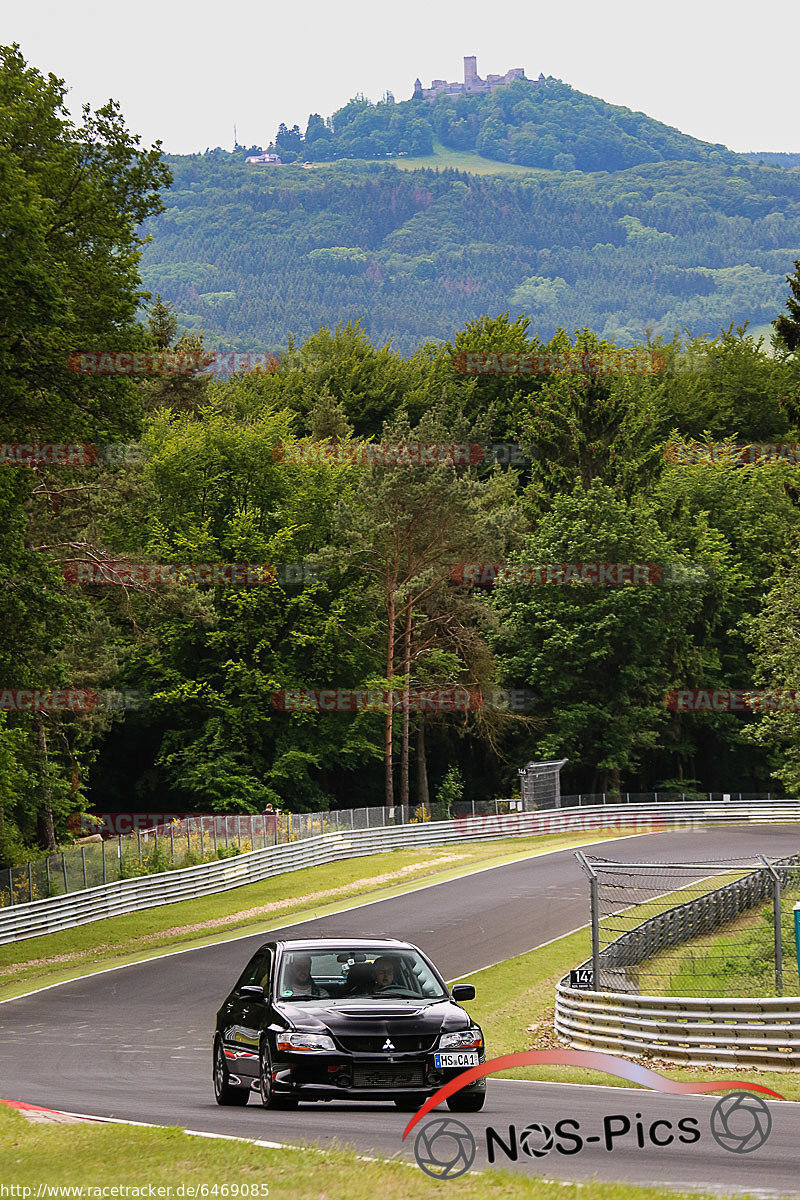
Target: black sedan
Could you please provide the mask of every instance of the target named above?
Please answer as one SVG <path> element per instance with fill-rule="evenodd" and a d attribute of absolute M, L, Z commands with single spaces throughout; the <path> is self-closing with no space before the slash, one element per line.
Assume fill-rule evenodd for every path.
<path fill-rule="evenodd" d="M 486 1061 L 482 1032 L 458 1002 L 475 998 L 471 984 L 449 988 L 428 958 L 415 945 L 395 940 L 279 940 L 264 944 L 253 956 L 217 1014 L 213 1051 L 213 1077 L 216 1100 L 219 1105 L 246 1105 L 251 1090 L 259 1093 L 264 1108 L 290 1108 L 300 1101 L 359 1100 L 391 1100 L 402 1110 L 413 1111 L 441 1086 L 468 1068 Z M 480 1079 L 446 1100 L 451 1111 L 476 1112 L 484 1106 L 486 1080 Z"/>

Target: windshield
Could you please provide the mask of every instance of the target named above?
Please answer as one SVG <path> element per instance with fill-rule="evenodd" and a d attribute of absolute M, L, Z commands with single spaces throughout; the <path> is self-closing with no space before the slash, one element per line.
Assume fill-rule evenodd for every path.
<path fill-rule="evenodd" d="M 283 956 L 276 994 L 277 998 L 285 1000 L 344 999 L 351 998 L 376 999 L 385 998 L 423 1000 L 444 999 L 448 993 L 429 965 L 418 952 L 411 950 L 386 951 L 382 949 L 316 950 L 290 951 Z"/>

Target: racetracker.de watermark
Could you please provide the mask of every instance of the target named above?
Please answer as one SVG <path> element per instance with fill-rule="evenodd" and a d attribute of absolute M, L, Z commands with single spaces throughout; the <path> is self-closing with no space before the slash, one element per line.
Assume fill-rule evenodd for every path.
<path fill-rule="evenodd" d="M 800 443 L 712 442 L 707 443 L 689 442 L 685 443 L 671 442 L 666 444 L 664 453 L 666 461 L 672 465 L 688 465 L 700 463 L 714 463 L 728 465 L 757 465 L 781 463 L 800 464 Z"/>
<path fill-rule="evenodd" d="M 319 579 L 323 569 L 319 564 L 305 563 L 270 564 L 262 563 L 223 563 L 219 562 L 184 564 L 127 562 L 119 561 L 99 562 L 81 561 L 64 564 L 63 571 L 65 580 L 69 583 L 88 586 L 124 586 L 189 585 L 209 587 L 224 586 L 267 586 L 277 583 L 286 585 L 303 584 Z"/>
<path fill-rule="evenodd" d="M 341 442 L 321 442 L 278 444 L 273 447 L 272 455 L 275 462 L 298 465 L 312 465 L 405 466 L 434 466 L 448 464 L 459 466 L 475 466 L 482 464 L 522 465 L 529 460 L 518 443 L 491 443 L 486 446 L 476 443 L 429 443 L 410 441 L 393 443 Z"/>
<path fill-rule="evenodd" d="M 272 694 L 271 700 L 273 708 L 283 711 L 343 712 L 405 710 L 416 712 L 464 712 L 486 710 L 527 711 L 536 705 L 535 695 L 526 689 L 475 689 L 452 687 L 435 689 L 411 689 L 407 694 L 402 691 L 377 688 L 352 689 L 338 688 L 311 689 L 301 688 L 279 690 Z"/>
<path fill-rule="evenodd" d="M 30 443 L 0 443 L 0 465 L 10 465 L 34 467 L 51 465 L 79 467 L 102 464 L 113 465 L 139 465 L 151 457 L 150 452 L 139 443 L 108 443 L 104 444 L 55 442 L 34 442 Z"/>
<path fill-rule="evenodd" d="M 143 707 L 148 697 L 140 690 L 131 690 L 68 688 L 0 688 L 0 711 L 37 712 L 64 712 L 83 713 L 98 710 L 112 711 L 133 710 Z"/>
<path fill-rule="evenodd" d="M 548 564 L 468 563 L 454 564 L 450 570 L 450 581 L 463 586 L 488 586 L 495 584 L 530 586 L 553 586 L 575 584 L 602 586 L 690 585 L 708 582 L 712 577 L 712 570 L 699 564 L 676 562 L 667 563 L 595 562 L 552 563 Z"/>
<path fill-rule="evenodd" d="M 74 351 L 67 358 L 68 369 L 75 373 L 94 376 L 167 375 L 195 376 L 200 375 L 227 375 L 241 373 L 275 373 L 279 364 L 278 356 L 268 352 L 236 352 L 212 349 L 200 351 L 163 351 L 159 352 L 139 351 Z"/>
<path fill-rule="evenodd" d="M 611 375 L 656 374 L 664 371 L 666 361 L 663 354 L 649 351 L 621 351 L 570 351 L 561 353 L 465 352 L 453 354 L 453 369 L 464 374 L 486 375 L 607 374 Z"/>
<path fill-rule="evenodd" d="M 665 696 L 665 707 L 671 711 L 692 712 L 730 711 L 739 712 L 772 712 L 783 711 L 800 712 L 800 690 L 790 689 L 768 689 L 719 688 L 715 689 L 671 689 Z"/>

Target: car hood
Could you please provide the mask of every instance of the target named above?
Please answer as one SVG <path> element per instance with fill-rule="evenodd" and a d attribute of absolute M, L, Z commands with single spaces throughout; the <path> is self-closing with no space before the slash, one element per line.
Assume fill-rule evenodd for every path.
<path fill-rule="evenodd" d="M 447 1000 L 422 1003 L 416 1001 L 386 1000 L 368 1001 L 354 999 L 333 1002 L 285 1004 L 275 1005 L 291 1025 L 310 1030 L 329 1030 L 334 1033 L 360 1034 L 381 1033 L 416 1034 L 433 1033 L 439 1030 L 459 1030 L 467 1028 L 471 1023 L 469 1016 L 459 1005 Z"/>

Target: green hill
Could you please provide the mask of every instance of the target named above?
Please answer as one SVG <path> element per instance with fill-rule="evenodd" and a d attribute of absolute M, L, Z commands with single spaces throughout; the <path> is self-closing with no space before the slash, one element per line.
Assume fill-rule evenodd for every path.
<path fill-rule="evenodd" d="M 304 337 L 321 326 L 359 318 L 372 340 L 408 352 L 423 339 L 450 339 L 453 330 L 483 313 L 527 312 L 540 336 L 586 326 L 629 345 L 649 327 L 668 336 L 684 325 L 699 335 L 748 320 L 758 325 L 771 321 L 784 303 L 786 275 L 800 252 L 800 173 L 782 168 L 712 161 L 647 163 L 618 172 L 567 173 L 529 169 L 518 176 L 477 174 L 451 170 L 400 170 L 391 164 L 333 163 L 315 168 L 246 166 L 239 155 L 218 152 L 170 159 L 175 184 L 165 197 L 166 211 L 147 223 L 153 238 L 143 256 L 144 284 L 176 304 L 182 322 L 233 348 L 281 348 L 290 332 Z"/>
<path fill-rule="evenodd" d="M 735 163 L 741 160 L 724 146 L 702 142 L 643 114 L 581 92 L 552 77 L 540 83 L 520 79 L 481 96 L 440 96 L 433 100 L 414 99 L 398 103 L 389 94 L 376 104 L 358 95 L 326 120 L 311 113 L 305 133 L 282 125 L 271 148 L 286 162 L 300 161 L 321 162 L 345 158 L 376 159 L 399 156 L 433 156 L 435 138 L 448 151 L 474 151 L 486 158 L 519 166 L 581 171 L 620 170 L 645 163 L 675 161 Z"/>

